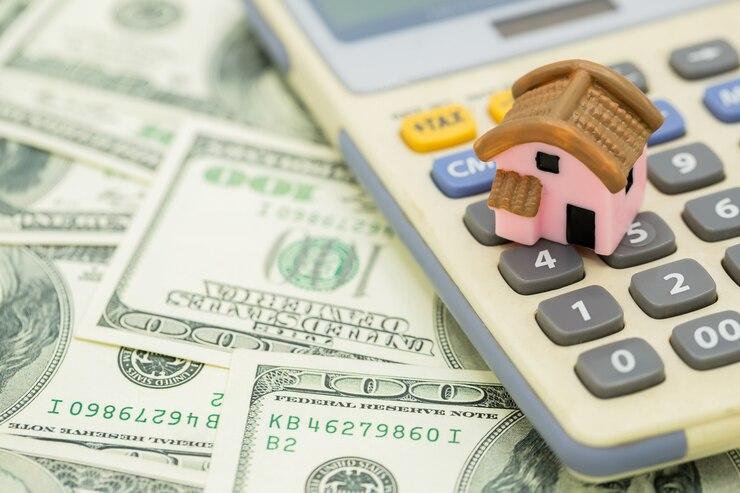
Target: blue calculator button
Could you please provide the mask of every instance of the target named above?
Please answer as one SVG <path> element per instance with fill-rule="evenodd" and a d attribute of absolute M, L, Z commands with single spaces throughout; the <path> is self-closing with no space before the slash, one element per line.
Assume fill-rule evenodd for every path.
<path fill-rule="evenodd" d="M 727 123 L 732 123 L 740 121 L 740 78 L 707 88 L 704 94 L 703 101 L 706 106 L 717 119 Z"/>
<path fill-rule="evenodd" d="M 664 118 L 664 122 L 651 136 L 648 141 L 648 145 L 650 146 L 674 140 L 683 136 L 686 132 L 684 119 L 674 106 L 664 100 L 655 100 L 654 104 L 662 114 Z"/>
<path fill-rule="evenodd" d="M 431 176 L 438 188 L 447 196 L 453 198 L 460 198 L 489 191 L 495 174 L 495 162 L 480 162 L 472 149 L 444 156 L 435 160 L 432 167 Z"/>

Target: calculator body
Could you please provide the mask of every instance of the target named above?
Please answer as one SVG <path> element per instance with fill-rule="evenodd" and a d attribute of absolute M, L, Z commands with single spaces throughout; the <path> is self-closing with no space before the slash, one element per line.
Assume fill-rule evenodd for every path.
<path fill-rule="evenodd" d="M 612 478 L 706 456 L 740 446 L 740 363 L 698 370 L 678 352 L 675 327 L 740 310 L 740 290 L 723 259 L 739 237 L 701 239 L 686 220 L 686 202 L 740 186 L 739 125 L 722 121 L 703 104 L 706 88 L 739 79 L 738 68 L 705 78 L 688 80 L 679 76 L 668 62 L 676 49 L 719 37 L 740 50 L 740 2 L 712 1 L 639 2 L 628 0 L 561 2 L 461 2 L 429 1 L 435 9 L 421 20 L 418 2 L 381 2 L 366 15 L 324 0 L 249 0 L 248 14 L 266 49 L 321 126 L 327 138 L 335 144 L 411 252 L 469 338 L 555 453 L 577 475 L 591 479 Z M 472 140 L 428 152 L 413 151 L 398 135 L 404 117 L 449 104 L 461 104 L 473 114 L 478 137 L 495 124 L 488 99 L 528 71 L 550 62 L 574 57 L 606 64 L 633 62 L 647 78 L 649 98 L 667 101 L 683 116 L 685 135 L 649 148 L 648 156 L 697 143 L 707 145 L 723 165 L 723 177 L 680 194 L 666 186 L 663 193 L 650 180 L 642 209 L 659 216 L 675 237 L 675 247 L 636 265 L 614 268 L 588 249 L 576 248 L 583 263 L 583 276 L 563 286 L 530 294 L 520 294 L 502 277 L 502 256 L 520 246 L 512 244 L 484 245 L 473 236 L 465 214 L 487 197 L 487 190 L 455 198 L 446 195 L 430 175 L 434 162 L 471 149 Z M 623 328 L 584 342 L 556 342 L 543 331 L 538 315 L 544 301 L 591 286 L 603 287 L 623 310 Z M 583 354 L 615 343 L 637 340 L 654 352 L 663 367 L 663 378 L 644 388 L 615 395 L 596 395 L 575 366 L 589 363 Z M 698 264 L 715 284 L 714 295 L 680 315 L 649 315 L 638 301 L 641 278 L 634 275 L 675 262 Z M 723 322 L 724 346 L 738 344 L 733 322 Z M 656 270 L 673 290 L 676 278 Z M 722 204 L 733 210 L 733 197 Z"/>

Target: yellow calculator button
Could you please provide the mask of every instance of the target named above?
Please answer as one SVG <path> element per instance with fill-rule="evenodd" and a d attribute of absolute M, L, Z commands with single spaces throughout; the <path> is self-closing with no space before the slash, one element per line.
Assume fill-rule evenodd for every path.
<path fill-rule="evenodd" d="M 513 97 L 510 89 L 499 91 L 494 93 L 490 96 L 488 109 L 491 117 L 496 123 L 500 123 L 506 114 L 511 108 L 513 104 Z"/>
<path fill-rule="evenodd" d="M 476 137 L 476 126 L 472 115 L 467 108 L 459 104 L 454 104 L 434 108 L 430 110 L 410 115 L 404 118 L 401 124 L 401 136 L 405 143 L 413 150 L 419 152 L 427 152 L 445 148 L 471 140 Z"/>

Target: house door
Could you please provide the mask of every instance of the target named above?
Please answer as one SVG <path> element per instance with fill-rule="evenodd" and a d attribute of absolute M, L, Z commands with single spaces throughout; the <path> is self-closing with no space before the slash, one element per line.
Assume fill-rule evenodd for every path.
<path fill-rule="evenodd" d="M 572 205 L 567 203 L 566 216 L 566 238 L 568 243 L 580 245 L 593 249 L 595 246 L 595 212 L 591 210 Z"/>

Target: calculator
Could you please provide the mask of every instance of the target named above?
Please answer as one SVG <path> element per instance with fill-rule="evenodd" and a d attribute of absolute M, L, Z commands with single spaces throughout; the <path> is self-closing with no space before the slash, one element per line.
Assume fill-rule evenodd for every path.
<path fill-rule="evenodd" d="M 590 479 L 612 478 L 699 458 L 740 446 L 740 74 L 738 67 L 740 2 L 701 0 L 644 1 L 640 0 L 355 0 L 248 0 L 248 15 L 266 50 L 376 202 L 431 281 L 465 333 L 554 452 L 575 474 Z M 496 165 L 476 160 L 472 141 L 501 121 L 511 104 L 510 86 L 520 76 L 540 66 L 563 59 L 586 59 L 613 67 L 642 90 L 662 113 L 665 121 L 648 139 L 648 183 L 643 206 L 613 254 L 601 258 L 588 248 L 540 241 L 530 246 L 517 245 L 495 235 L 495 216 L 486 203 Z M 454 126 L 442 129 L 434 122 L 457 111 Z M 420 122 L 415 133 L 403 129 Z"/>

